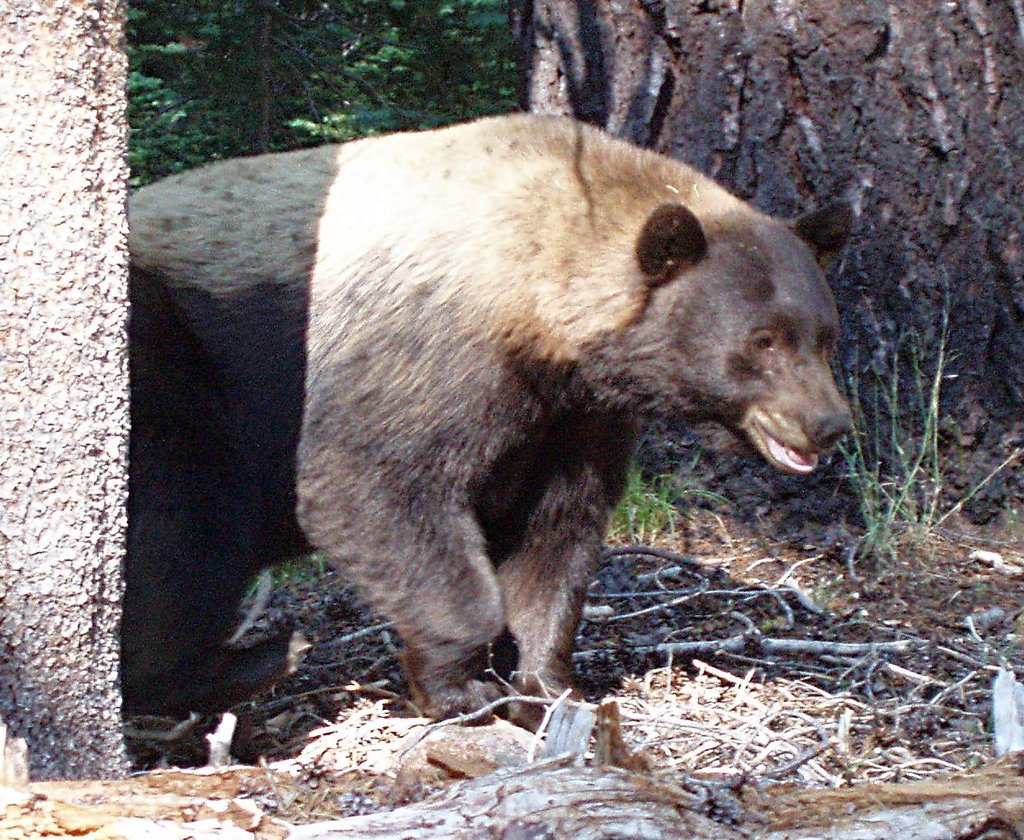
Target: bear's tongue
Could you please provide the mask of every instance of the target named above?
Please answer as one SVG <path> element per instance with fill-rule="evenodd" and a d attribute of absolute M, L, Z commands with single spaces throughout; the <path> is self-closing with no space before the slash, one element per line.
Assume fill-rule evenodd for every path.
<path fill-rule="evenodd" d="M 765 434 L 768 450 L 774 459 L 795 472 L 802 473 L 812 472 L 818 464 L 818 453 L 802 453 L 795 449 L 788 447 L 769 434 Z"/>

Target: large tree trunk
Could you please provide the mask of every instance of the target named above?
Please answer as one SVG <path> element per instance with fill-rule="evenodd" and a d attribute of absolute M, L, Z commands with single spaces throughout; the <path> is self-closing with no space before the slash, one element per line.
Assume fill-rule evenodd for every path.
<path fill-rule="evenodd" d="M 124 547 L 128 405 L 126 360 L 125 61 L 121 43 L 122 5 L 116 0 L 7 0 L 0 12 L 0 62 L 4 68 L 0 94 L 0 251 L 0 446 L 3 464 L 0 480 L 0 713 L 15 735 L 27 738 L 34 776 L 116 775 L 126 769 L 121 733 L 117 632 L 121 597 L 120 569 Z"/>
<path fill-rule="evenodd" d="M 821 200 L 846 194 L 859 214 L 856 232 L 834 277 L 845 330 L 842 361 L 848 375 L 864 378 L 890 358 L 901 333 L 916 333 L 933 353 L 939 345 L 943 310 L 948 295 L 950 318 L 945 411 L 954 420 L 956 443 L 973 455 L 975 479 L 1024 440 L 1024 201 L 1024 3 L 971 0 L 962 3 L 753 0 L 631 2 L 556 0 L 514 0 L 511 12 L 522 58 L 524 105 L 532 110 L 569 112 L 697 166 L 771 214 L 791 215 Z M 1024 496 L 1024 471 L 1005 472 L 968 506 L 976 518 L 988 518 L 1003 502 Z"/>

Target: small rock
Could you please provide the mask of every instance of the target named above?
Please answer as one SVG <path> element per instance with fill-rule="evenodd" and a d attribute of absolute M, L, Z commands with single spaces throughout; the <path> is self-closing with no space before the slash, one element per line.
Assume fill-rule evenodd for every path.
<path fill-rule="evenodd" d="M 976 612 L 970 615 L 969 620 L 978 634 L 982 633 L 1001 623 L 1006 616 L 1006 612 L 1001 607 L 993 607 L 988 609 Z"/>
<path fill-rule="evenodd" d="M 970 552 L 968 556 L 968 560 L 978 562 L 1009 575 L 1017 575 L 1024 574 L 1024 567 L 1007 561 L 1001 553 L 993 551 L 981 549 L 975 549 Z"/>
<path fill-rule="evenodd" d="M 444 778 L 455 779 L 474 778 L 501 768 L 525 767 L 529 762 L 529 750 L 534 737 L 532 733 L 499 719 L 485 725 L 464 727 L 456 725 L 440 728 L 424 737 L 401 758 L 397 771 L 407 782 L 410 777 L 419 777 L 420 783 L 433 784 Z M 416 732 L 410 738 L 420 737 Z"/>

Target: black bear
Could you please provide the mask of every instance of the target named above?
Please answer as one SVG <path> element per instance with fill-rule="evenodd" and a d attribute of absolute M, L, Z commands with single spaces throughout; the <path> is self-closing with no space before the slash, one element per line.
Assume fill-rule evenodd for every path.
<path fill-rule="evenodd" d="M 491 667 L 525 693 L 555 696 L 571 685 L 571 649 L 587 587 L 644 418 L 717 422 L 745 437 L 778 469 L 805 474 L 851 425 L 829 368 L 839 320 L 816 257 L 839 248 L 852 219 L 846 205 L 833 205 L 789 224 L 765 216 L 692 169 L 568 119 L 515 114 L 437 130 L 218 163 L 143 188 L 131 198 L 131 420 L 129 539 L 123 641 L 125 705 L 134 711 L 203 711 L 225 706 L 281 676 L 287 660 L 287 638 L 244 652 L 225 647 L 243 591 L 257 571 L 315 546 L 348 573 L 370 603 L 393 621 L 406 646 L 404 664 L 412 691 L 435 717 L 469 711 L 500 695 L 507 683 L 487 678 Z"/>

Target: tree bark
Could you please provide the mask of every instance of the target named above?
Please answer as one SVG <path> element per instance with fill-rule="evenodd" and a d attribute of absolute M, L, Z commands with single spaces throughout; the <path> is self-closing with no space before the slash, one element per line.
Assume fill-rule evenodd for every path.
<path fill-rule="evenodd" d="M 0 10 L 0 193 L 5 197 L 0 206 L 0 445 L 4 464 L 0 476 L 0 714 L 13 733 L 28 740 L 32 774 L 37 777 L 116 775 L 126 770 L 121 730 L 117 635 L 121 596 L 120 570 L 124 546 L 128 409 L 125 326 L 127 306 L 125 103 L 126 64 L 122 46 L 122 4 L 113 0 L 9 0 Z"/>
<path fill-rule="evenodd" d="M 1021 2 L 903 3 L 769 0 L 643 1 L 513 0 L 511 16 L 522 62 L 523 105 L 531 110 L 572 113 L 630 139 L 691 163 L 769 213 L 788 217 L 823 200 L 846 194 L 859 216 L 855 233 L 833 278 L 844 326 L 841 361 L 849 377 L 883 370 L 901 335 L 916 333 L 923 348 L 939 347 L 943 307 L 950 308 L 944 412 L 955 420 L 947 431 L 976 460 L 975 478 L 1024 441 L 1024 205 L 1019 198 L 1024 171 L 1024 7 Z M 984 520 L 1004 502 L 1024 496 L 1024 472 L 1018 464 L 987 487 L 967 509 Z"/>

